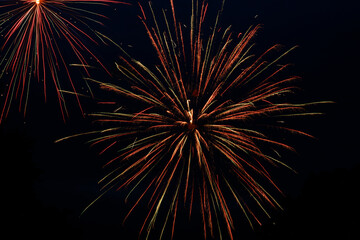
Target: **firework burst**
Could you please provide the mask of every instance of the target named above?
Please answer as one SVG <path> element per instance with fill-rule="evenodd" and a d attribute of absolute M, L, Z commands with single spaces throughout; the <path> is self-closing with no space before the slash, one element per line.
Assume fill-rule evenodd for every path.
<path fill-rule="evenodd" d="M 160 225 L 160 239 L 164 235 L 167 225 L 171 230 L 173 236 L 177 214 L 180 207 L 185 207 L 191 215 L 197 205 L 202 217 L 204 237 L 215 236 L 222 238 L 225 232 L 233 240 L 234 221 L 230 209 L 229 201 L 237 204 L 250 224 L 260 224 L 260 220 L 247 202 L 251 199 L 265 215 L 269 215 L 267 208 L 282 208 L 261 182 L 266 182 L 266 186 L 280 191 L 267 170 L 268 165 L 281 165 L 291 169 L 287 164 L 281 161 L 279 152 L 284 149 L 294 151 L 291 146 L 278 140 L 274 132 L 288 133 L 310 136 L 304 132 L 289 128 L 281 124 L 285 118 L 301 115 L 315 115 L 306 111 L 306 106 L 317 103 L 297 104 L 287 102 L 287 95 L 293 93 L 296 88 L 293 83 L 298 77 L 284 77 L 284 70 L 290 65 L 280 65 L 279 61 L 294 48 L 285 51 L 269 61 L 279 46 L 273 46 L 258 57 L 249 54 L 253 47 L 253 39 L 260 26 L 251 27 L 244 34 L 234 34 L 229 28 L 221 30 L 219 23 L 220 10 L 217 15 L 214 26 L 204 32 L 205 18 L 208 8 L 207 1 L 192 1 L 191 21 L 188 26 L 178 21 L 173 0 L 170 0 L 171 11 L 162 10 L 161 14 L 155 12 L 150 2 L 148 10 L 140 5 L 141 13 L 139 17 L 155 50 L 159 65 L 149 69 L 141 62 L 129 57 L 122 57 L 116 65 L 120 72 L 122 84 L 102 83 L 98 82 L 102 88 L 125 96 L 139 104 L 127 106 L 127 110 L 92 114 L 98 122 L 109 128 L 76 135 L 99 134 L 99 136 L 91 140 L 90 144 L 104 144 L 102 152 L 118 149 L 116 156 L 105 165 L 115 168 L 101 180 L 103 193 L 100 197 L 111 189 L 129 188 L 127 199 L 136 194 L 136 200 L 125 219 L 129 217 L 135 208 L 144 199 L 148 202 L 149 210 L 140 232 L 148 238 L 157 221 L 164 220 Z"/>
<path fill-rule="evenodd" d="M 1 102 L 2 107 L 0 118 L 0 123 L 7 116 L 13 99 L 18 99 L 19 103 L 19 111 L 23 111 L 25 115 L 28 99 L 31 79 L 35 77 L 39 82 L 43 81 L 44 96 L 46 101 L 46 91 L 49 79 L 55 87 L 63 118 L 67 115 L 66 107 L 63 94 L 61 81 L 59 75 L 60 71 L 68 79 L 71 90 L 76 96 L 81 110 L 81 107 L 74 82 L 72 79 L 63 53 L 65 48 L 66 53 L 72 53 L 83 67 L 87 74 L 88 56 L 94 59 L 105 69 L 98 59 L 92 52 L 86 43 L 98 44 L 96 37 L 96 32 L 92 31 L 86 22 L 94 22 L 101 24 L 97 19 L 106 17 L 100 14 L 87 10 L 80 6 L 93 4 L 100 5 L 107 5 L 111 3 L 124 3 L 116 0 L 30 0 L 8 1 L 1 0 L 0 9 L 0 32 L 4 40 L 1 47 L 1 54 L 0 65 L 2 69 L 0 73 L 0 80 L 6 74 L 10 74 L 10 82 L 7 84 L 8 88 L 5 94 L 5 98 Z"/>

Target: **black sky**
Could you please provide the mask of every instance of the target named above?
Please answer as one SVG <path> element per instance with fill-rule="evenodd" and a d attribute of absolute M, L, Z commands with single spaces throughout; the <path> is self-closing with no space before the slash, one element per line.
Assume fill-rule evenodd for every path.
<path fill-rule="evenodd" d="M 309 100 L 332 100 L 334 104 L 321 108 L 326 115 L 299 122 L 301 128 L 315 136 L 316 140 L 301 138 L 295 145 L 299 153 L 288 155 L 299 174 L 294 174 L 284 169 L 275 177 L 286 196 L 279 199 L 285 210 L 275 212 L 272 219 L 264 220 L 264 226 L 251 231 L 240 216 L 236 236 L 243 240 L 260 239 L 360 239 L 359 227 L 360 201 L 358 192 L 360 174 L 358 148 L 359 121 L 358 106 L 360 21 L 359 4 L 354 0 L 333 1 L 285 0 L 227 0 L 221 24 L 225 27 L 231 24 L 234 31 L 245 31 L 251 23 L 264 25 L 256 39 L 257 46 L 265 48 L 277 42 L 289 48 L 295 45 L 300 45 L 287 60 L 294 63 L 293 72 L 302 77 L 300 97 Z M 76 107 L 70 107 L 71 116 L 65 124 L 62 120 L 56 101 L 51 98 L 44 104 L 41 91 L 30 95 L 30 106 L 25 118 L 14 110 L 0 127 L 0 145 L 3 182 L 2 195 L 6 202 L 3 207 L 6 212 L 4 219 L 8 224 L 7 228 L 14 236 L 41 239 L 137 239 L 138 226 L 142 221 L 143 214 L 138 213 L 139 221 L 135 218 L 122 226 L 125 206 L 122 193 L 110 193 L 89 210 L 84 216 L 79 216 L 84 207 L 97 196 L 99 189 L 97 182 L 105 172 L 101 167 L 107 159 L 98 157 L 96 149 L 91 149 L 80 140 L 72 140 L 55 144 L 55 139 L 91 129 L 91 120 L 82 117 Z M 145 31 L 136 16 L 138 12 L 136 6 L 119 6 L 102 12 L 109 17 L 102 30 L 123 46 L 137 59 L 151 62 L 151 45 L 147 40 Z M 199 239 L 201 232 L 195 220 L 188 224 L 180 218 L 175 239 Z M 105 48 L 97 52 L 110 66 L 116 59 L 114 54 Z M 155 6 L 167 7 L 167 0 L 153 0 Z M 91 101 L 84 100 L 84 104 L 88 110 L 95 106 Z M 188 14 L 188 9 L 179 7 L 180 14 Z M 210 4 L 218 1 L 209 0 Z"/>

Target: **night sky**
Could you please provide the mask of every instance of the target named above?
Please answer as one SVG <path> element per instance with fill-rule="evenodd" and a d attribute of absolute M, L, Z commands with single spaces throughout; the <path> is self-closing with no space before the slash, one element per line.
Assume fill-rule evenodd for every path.
<path fill-rule="evenodd" d="M 360 203 L 359 192 L 360 168 L 358 150 L 359 119 L 358 106 L 360 35 L 359 6 L 356 0 L 335 1 L 331 0 L 291 0 L 227 0 L 221 22 L 222 26 L 232 25 L 232 30 L 238 32 L 245 31 L 251 24 L 260 24 L 264 25 L 256 38 L 257 47 L 264 49 L 278 42 L 286 47 L 300 46 L 285 59 L 294 64 L 291 71 L 302 78 L 299 100 L 312 101 L 329 100 L 335 103 L 318 108 L 326 115 L 297 121 L 297 126 L 316 137 L 316 139 L 298 138 L 294 145 L 298 153 L 289 153 L 288 157 L 299 174 L 284 169 L 275 169 L 275 179 L 285 195 L 277 198 L 285 210 L 274 211 L 272 219 L 263 219 L 263 226 L 252 231 L 242 216 L 235 217 L 237 225 L 235 232 L 236 239 L 360 239 L 359 225 Z M 6 213 L 2 217 L 7 229 L 12 235 L 11 239 L 29 238 L 46 239 L 137 239 L 139 226 L 144 219 L 146 208 L 140 209 L 129 221 L 122 225 L 122 219 L 128 208 L 124 203 L 124 192 L 110 192 L 80 217 L 80 213 L 99 193 L 98 181 L 107 171 L 101 167 L 108 159 L 97 154 L 99 149 L 91 148 L 84 143 L 86 139 L 75 139 L 54 144 L 56 139 L 92 129 L 91 119 L 81 116 L 74 99 L 70 98 L 70 116 L 64 124 L 55 97 L 51 97 L 44 103 L 42 90 L 34 83 L 31 88 L 29 107 L 25 117 L 14 108 L 0 127 L 0 155 L 3 180 L 2 198 L 7 200 L 2 206 Z M 109 19 L 102 20 L 105 26 L 94 26 L 125 48 L 134 58 L 150 64 L 155 57 L 143 27 L 136 16 L 139 12 L 136 6 L 118 5 L 100 9 Z M 196 217 L 189 222 L 180 216 L 177 222 L 174 239 L 202 239 L 202 228 Z M 113 71 L 117 53 L 109 46 L 99 46 L 93 51 Z M 102 107 L 88 99 L 81 99 L 86 112 L 99 111 Z M 190 13 L 189 4 L 179 4 L 178 12 L 184 16 Z M 168 7 L 168 0 L 153 0 L 155 8 Z M 110 78 L 94 70 L 94 78 L 104 81 Z M 74 68 L 74 76 L 82 77 Z M 217 1 L 209 0 L 210 5 Z M 176 0 L 184 2 L 189 0 Z"/>

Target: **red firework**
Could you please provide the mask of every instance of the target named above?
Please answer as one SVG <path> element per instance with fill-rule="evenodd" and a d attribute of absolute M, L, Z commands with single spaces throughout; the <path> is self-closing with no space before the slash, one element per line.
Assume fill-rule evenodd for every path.
<path fill-rule="evenodd" d="M 88 75 L 87 65 L 88 65 L 87 55 L 91 57 L 97 62 L 106 70 L 99 60 L 89 48 L 86 44 L 86 42 L 97 44 L 96 33 L 92 31 L 87 22 L 97 22 L 101 24 L 96 18 L 105 18 L 100 14 L 84 9 L 79 6 L 92 4 L 101 5 L 124 3 L 116 0 L 34 0 L 4 1 L 2 0 L 0 8 L 0 33 L 3 35 L 4 41 L 1 45 L 1 52 L 0 65 L 3 69 L 0 73 L 0 80 L 6 72 L 11 75 L 5 98 L 1 103 L 2 106 L 0 118 L 0 124 L 8 113 L 13 99 L 19 99 L 19 110 L 26 113 L 31 79 L 35 77 L 39 81 L 43 81 L 44 96 L 46 101 L 46 91 L 49 78 L 55 87 L 63 118 L 68 114 L 66 108 L 62 88 L 59 72 L 64 71 L 62 78 L 66 77 L 69 81 L 71 88 L 77 99 L 80 110 L 81 107 L 74 82 L 71 78 L 67 62 L 62 53 L 64 49 L 68 52 L 73 54 Z"/>
<path fill-rule="evenodd" d="M 281 150 L 295 150 L 286 143 L 279 141 L 280 137 L 275 133 L 285 133 L 296 134 L 311 137 L 307 133 L 287 127 L 283 123 L 287 118 L 302 115 L 315 115 L 320 113 L 308 112 L 306 107 L 315 103 L 296 104 L 287 101 L 287 96 L 293 93 L 296 88 L 293 83 L 299 78 L 295 76 L 285 76 L 284 71 L 290 65 L 280 65 L 279 61 L 294 48 L 284 52 L 274 59 L 270 57 L 275 50 L 279 49 L 279 45 L 272 46 L 259 57 L 249 54 L 254 46 L 252 42 L 260 26 L 252 27 L 243 34 L 235 34 L 230 31 L 230 27 L 223 30 L 219 27 L 219 18 L 222 8 L 217 14 L 214 26 L 208 31 L 204 31 L 204 23 L 208 7 L 207 1 L 193 1 L 190 27 L 178 21 L 173 0 L 170 0 L 171 12 L 162 11 L 162 21 L 149 3 L 148 16 L 144 7 L 140 6 L 141 13 L 139 17 L 144 25 L 150 41 L 155 49 L 158 65 L 151 68 L 130 57 L 122 57 L 117 66 L 122 76 L 118 84 L 97 82 L 104 89 L 126 96 L 135 103 L 117 111 L 92 114 L 104 129 L 78 134 L 71 137 L 89 134 L 99 134 L 89 143 L 94 144 L 105 144 L 101 153 L 117 148 L 117 155 L 105 165 L 115 168 L 101 180 L 103 193 L 90 206 L 105 193 L 112 189 L 130 189 L 126 201 L 133 195 L 136 195 L 134 204 L 125 218 L 129 216 L 142 200 L 148 202 L 149 210 L 139 234 L 145 231 L 148 238 L 157 221 L 162 218 L 160 240 L 164 235 L 166 227 L 170 223 L 171 232 L 173 237 L 176 219 L 180 208 L 187 206 L 189 217 L 194 210 L 193 205 L 198 204 L 202 218 L 204 238 L 208 238 L 209 234 L 217 239 L 222 238 L 224 231 L 233 240 L 234 221 L 230 209 L 229 201 L 237 204 L 250 224 L 260 224 L 260 220 L 247 202 L 251 200 L 269 217 L 268 208 L 282 208 L 266 188 L 263 183 L 280 192 L 268 170 L 269 165 L 284 166 L 291 169 L 283 160 L 280 155 Z"/>

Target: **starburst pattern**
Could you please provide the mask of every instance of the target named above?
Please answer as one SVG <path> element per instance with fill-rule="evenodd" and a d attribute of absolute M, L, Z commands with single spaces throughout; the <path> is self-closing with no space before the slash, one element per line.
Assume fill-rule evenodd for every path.
<path fill-rule="evenodd" d="M 59 73 L 64 71 L 64 75 L 68 80 L 68 84 L 71 89 L 70 91 L 76 95 L 79 106 L 81 108 L 75 84 L 71 77 L 67 61 L 63 53 L 72 54 L 77 58 L 79 65 L 83 66 L 84 70 L 88 74 L 87 66 L 89 62 L 88 58 L 92 58 L 106 70 L 106 69 L 92 51 L 87 44 L 89 43 L 97 45 L 99 40 L 96 33 L 89 27 L 88 22 L 102 23 L 98 20 L 106 17 L 82 7 L 85 5 L 107 5 L 113 3 L 125 3 L 117 0 L 30 0 L 8 1 L 1 0 L 0 9 L 0 32 L 4 39 L 1 48 L 1 52 L 0 65 L 2 69 L 0 73 L 0 78 L 3 82 L 4 74 L 10 74 L 8 88 L 5 94 L 5 98 L 1 102 L 2 107 L 0 118 L 0 123 L 7 115 L 11 106 L 12 99 L 18 99 L 19 103 L 19 110 L 26 113 L 31 79 L 33 78 L 43 82 L 45 101 L 47 97 L 47 85 L 52 82 L 55 87 L 58 100 L 61 110 L 63 118 L 68 114 L 62 90 L 65 80 L 60 79 Z"/>
<path fill-rule="evenodd" d="M 150 3 L 148 11 L 140 4 L 140 18 L 156 53 L 158 65 L 151 68 L 128 56 L 122 58 L 116 65 L 121 74 L 118 84 L 98 82 L 103 89 L 128 97 L 134 103 L 116 111 L 91 114 L 105 129 L 79 134 L 70 137 L 91 134 L 100 135 L 89 142 L 93 145 L 104 144 L 101 153 L 117 148 L 117 155 L 105 165 L 114 169 L 101 180 L 103 193 L 90 206 L 104 194 L 112 189 L 129 189 L 127 200 L 134 194 L 136 200 L 125 218 L 129 217 L 135 208 L 143 200 L 148 202 L 149 210 L 139 234 L 145 233 L 148 238 L 157 221 L 164 220 L 159 225 L 161 229 L 160 238 L 164 236 L 166 227 L 170 225 L 172 236 L 174 233 L 176 218 L 180 208 L 187 206 L 189 217 L 194 210 L 194 205 L 198 205 L 202 216 L 204 236 L 206 240 L 210 235 L 222 239 L 224 232 L 233 240 L 234 223 L 229 204 L 230 200 L 238 205 L 251 226 L 262 223 L 247 202 L 252 199 L 262 212 L 269 216 L 267 208 L 282 208 L 262 183 L 266 183 L 267 188 L 280 191 L 267 169 L 270 165 L 290 167 L 280 158 L 281 150 L 295 150 L 277 136 L 289 133 L 312 137 L 306 133 L 287 127 L 282 122 L 288 118 L 303 115 L 315 115 L 320 113 L 306 111 L 307 106 L 320 103 L 311 103 L 297 104 L 288 102 L 286 96 L 291 95 L 297 87 L 293 84 L 299 77 L 284 74 L 289 65 L 280 65 L 280 60 L 295 48 L 285 51 L 274 58 L 272 54 L 280 48 L 278 44 L 270 48 L 258 57 L 251 55 L 254 38 L 260 26 L 251 27 L 243 34 L 235 34 L 228 28 L 222 30 L 218 24 L 223 5 L 217 15 L 214 25 L 209 31 L 204 27 L 208 5 L 206 1 L 192 1 L 192 13 L 189 27 L 178 21 L 173 0 L 170 0 L 171 12 L 163 10 L 161 21 Z"/>

